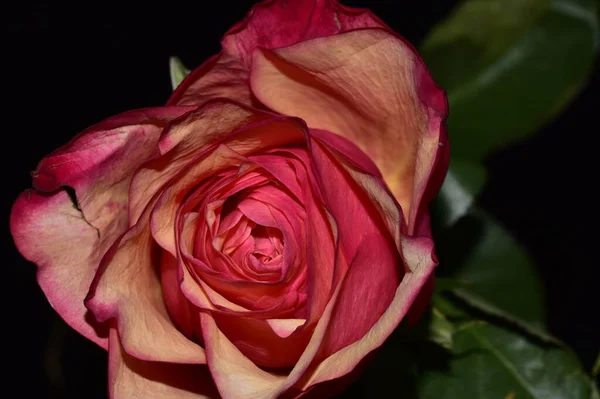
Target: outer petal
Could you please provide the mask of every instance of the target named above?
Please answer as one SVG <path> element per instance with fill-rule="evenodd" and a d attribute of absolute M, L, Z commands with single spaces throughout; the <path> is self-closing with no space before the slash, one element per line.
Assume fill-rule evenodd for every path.
<path fill-rule="evenodd" d="M 50 196 L 39 195 L 35 190 L 29 190 L 22 194 L 14 204 L 11 216 L 11 230 L 18 249 L 27 259 L 38 265 L 37 280 L 50 304 L 69 325 L 87 338 L 106 349 L 108 344 L 106 328 L 96 321 L 84 306 L 83 301 L 93 278 L 101 255 L 94 255 L 94 248 L 99 236 L 94 228 L 88 225 L 74 206 L 66 192 L 62 191 Z"/>
<path fill-rule="evenodd" d="M 109 394 L 111 399 L 128 399 L 132 398 L 147 399 L 200 399 L 219 398 L 218 393 L 210 376 L 208 368 L 204 365 L 186 365 L 144 361 L 131 356 L 125 351 L 121 345 L 116 328 L 111 328 L 109 346 Z"/>
<path fill-rule="evenodd" d="M 22 194 L 14 204 L 11 216 L 11 230 L 17 247 L 24 257 L 38 265 L 38 282 L 56 311 L 74 328 L 88 338 L 104 347 L 107 343 L 105 335 L 100 337 L 94 328 L 98 325 L 93 319 L 88 317 L 83 301 L 101 258 L 112 243 L 127 227 L 128 184 L 135 169 L 157 150 L 156 145 L 163 127 L 169 121 L 188 111 L 185 107 L 162 108 L 133 111 L 110 118 L 85 131 L 68 144 L 42 160 L 33 174 L 33 184 L 37 191 L 31 190 Z M 70 187 L 69 191 L 61 190 L 64 186 Z M 70 199 L 68 193 L 77 197 Z"/>
<path fill-rule="evenodd" d="M 368 10 L 364 9 L 355 9 L 344 6 L 333 0 L 271 0 L 257 4 L 248 14 L 246 18 L 228 31 L 222 41 L 223 50 L 228 53 L 237 55 L 244 66 L 250 67 L 253 49 L 260 47 L 271 49 L 287 46 L 316 38 L 334 35 L 351 30 L 363 28 L 386 28 L 385 24 Z"/>
<path fill-rule="evenodd" d="M 385 24 L 369 11 L 347 7 L 334 0 L 268 0 L 255 5 L 244 20 L 232 27 L 226 34 L 222 41 L 222 52 L 193 71 L 179 86 L 169 100 L 168 104 L 200 104 L 209 99 L 217 97 L 227 97 L 249 104 L 253 101 L 247 84 L 248 72 L 253 50 L 258 46 L 268 48 L 276 48 L 319 37 L 332 35 L 354 29 L 372 27 L 385 28 Z"/>
<path fill-rule="evenodd" d="M 206 360 L 203 348 L 186 338 L 174 325 L 169 316 L 163 296 L 160 280 L 159 262 L 160 249 L 153 241 L 150 233 L 149 221 L 152 208 L 150 205 L 140 218 L 139 222 L 118 240 L 104 258 L 96 275 L 85 303 L 100 322 L 115 318 L 121 342 L 126 352 L 139 359 L 177 363 L 187 363 L 204 364 Z"/>
<path fill-rule="evenodd" d="M 360 339 L 375 323 L 388 307 L 403 276 L 404 272 L 398 250 L 385 224 L 385 220 L 379 215 L 372 201 L 338 160 L 317 140 L 311 139 L 311 154 L 319 185 L 323 194 L 325 205 L 335 220 L 338 228 L 339 245 L 349 264 L 348 270 L 341 285 L 337 304 L 320 352 L 326 356 Z M 361 234 L 357 236 L 355 228 L 360 225 Z M 398 217 L 395 224 L 399 226 L 402 220 Z"/>
<path fill-rule="evenodd" d="M 423 286 L 431 275 L 437 263 L 433 250 L 433 243 L 429 237 L 410 237 L 398 231 L 402 217 L 389 192 L 379 177 L 373 176 L 356 169 L 338 155 L 339 164 L 349 177 L 349 187 L 358 187 L 369 199 L 368 203 L 373 206 L 396 244 L 395 252 L 401 254 L 404 272 L 400 283 L 389 283 L 395 279 L 383 265 L 394 263 L 394 258 L 388 258 L 392 253 L 383 240 L 375 234 L 364 234 L 345 276 L 340 285 L 329 325 L 324 335 L 314 369 L 303 381 L 301 388 L 305 390 L 316 384 L 341 377 L 354 370 L 365 357 L 384 342 L 405 316 L 419 295 Z M 326 147 L 317 140 L 313 140 L 313 156 L 317 170 L 329 170 L 329 174 L 319 173 L 325 197 L 330 201 L 336 197 L 329 187 L 333 185 L 327 179 L 342 179 L 330 174 L 337 169 L 328 165 L 324 156 Z M 347 246 L 348 239 L 344 237 L 344 214 L 336 213 L 332 206 L 332 213 L 342 227 L 339 234 L 342 245 Z M 368 308 L 373 315 L 356 309 Z M 385 297 L 391 289 L 391 300 Z M 323 131 L 320 137 L 327 137 Z M 361 305 L 353 305 L 358 300 Z M 328 356 L 324 361 L 321 356 Z"/>
<path fill-rule="evenodd" d="M 421 61 L 412 47 L 389 31 L 381 29 L 362 29 L 328 37 L 324 37 L 271 51 L 258 49 L 254 55 L 250 80 L 253 92 L 262 103 L 280 113 L 302 117 L 311 127 L 323 129 L 342 135 L 357 145 L 374 160 L 403 210 L 410 232 L 414 231 L 418 209 L 439 152 L 444 150 L 439 127 L 447 111 L 444 94 L 432 81 Z"/>
<path fill-rule="evenodd" d="M 370 353 L 383 344 L 407 313 L 436 265 L 436 261 L 433 252 L 433 242 L 426 238 L 414 238 L 403 236 L 403 260 L 410 264 L 411 272 L 406 273 L 396 291 L 391 303 L 379 319 L 362 338 L 333 354 L 318 364 L 307 379 L 303 380 L 302 390 L 306 390 L 313 385 L 341 377 L 349 373 Z M 339 298 L 337 302 L 343 305 L 345 299 Z"/>

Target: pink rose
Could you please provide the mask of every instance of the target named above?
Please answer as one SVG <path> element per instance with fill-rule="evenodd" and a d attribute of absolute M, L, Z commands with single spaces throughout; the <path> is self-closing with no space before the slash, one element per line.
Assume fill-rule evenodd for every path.
<path fill-rule="evenodd" d="M 111 398 L 259 398 L 296 397 L 309 393 L 328 397 L 333 383 L 343 384 L 365 357 L 380 346 L 404 317 L 417 317 L 428 302 L 435 262 L 427 205 L 438 190 L 447 169 L 448 149 L 443 123 L 448 110 L 445 95 L 435 84 L 414 49 L 369 12 L 345 7 L 332 0 L 283 0 L 260 3 L 223 37 L 222 52 L 192 72 L 173 94 L 166 106 L 127 112 L 93 126 L 41 161 L 33 175 L 33 188 L 19 196 L 12 210 L 11 229 L 20 253 L 38 266 L 38 281 L 52 306 L 74 329 L 109 351 L 109 390 Z"/>

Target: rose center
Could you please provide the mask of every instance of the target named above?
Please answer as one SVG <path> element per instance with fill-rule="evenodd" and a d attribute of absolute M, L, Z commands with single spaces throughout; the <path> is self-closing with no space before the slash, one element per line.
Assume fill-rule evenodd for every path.
<path fill-rule="evenodd" d="M 268 280 L 277 281 L 281 276 L 284 260 L 284 244 L 283 233 L 277 226 L 276 220 L 272 217 L 270 209 L 263 202 L 248 197 L 248 192 L 230 198 L 223 204 L 220 214 L 217 231 L 213 238 L 212 243 L 214 248 L 230 259 L 233 268 L 245 275 L 250 279 Z"/>

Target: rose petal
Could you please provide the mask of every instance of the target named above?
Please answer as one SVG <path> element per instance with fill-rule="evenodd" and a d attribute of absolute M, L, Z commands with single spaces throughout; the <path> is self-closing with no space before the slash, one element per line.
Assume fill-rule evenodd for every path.
<path fill-rule="evenodd" d="M 204 365 L 173 364 L 141 360 L 130 355 L 124 350 L 120 342 L 116 328 L 111 328 L 110 334 L 109 353 L 109 394 L 111 399 L 147 398 L 182 399 L 217 399 L 219 395 L 211 378 L 208 368 Z"/>
<path fill-rule="evenodd" d="M 255 162 L 263 168 L 277 180 L 283 184 L 295 197 L 298 201 L 302 201 L 302 192 L 298 182 L 298 178 L 290 164 L 291 160 L 284 156 L 274 154 L 250 156 L 249 160 Z"/>
<path fill-rule="evenodd" d="M 371 27 L 386 27 L 383 23 L 367 9 L 355 9 L 344 6 L 335 1 L 325 0 L 292 0 L 290 1 L 270 1 L 259 3 L 250 11 L 245 19 L 230 29 L 222 40 L 223 50 L 228 53 L 237 55 L 244 66 L 250 67 L 252 51 L 259 46 L 270 49 L 283 47 L 316 38 L 338 34 L 350 30 Z"/>
<path fill-rule="evenodd" d="M 253 50 L 257 47 L 273 48 L 285 46 L 318 37 L 332 35 L 354 29 L 373 27 L 385 28 L 385 24 L 368 10 L 347 7 L 332 0 L 274 0 L 262 2 L 254 6 L 243 21 L 239 22 L 228 31 L 222 41 L 223 52 L 209 60 L 189 74 L 173 93 L 167 104 L 200 104 L 210 98 L 225 97 L 249 104 L 253 101 L 247 84 L 249 63 Z"/>
<path fill-rule="evenodd" d="M 404 262 L 409 263 L 411 272 L 406 273 L 396 291 L 393 300 L 379 319 L 367 333 L 359 340 L 345 347 L 319 363 L 316 368 L 302 386 L 303 391 L 320 382 L 327 381 L 344 376 L 353 370 L 365 356 L 383 344 L 385 340 L 398 325 L 408 311 L 423 286 L 433 271 L 437 263 L 433 254 L 433 242 L 427 238 L 415 238 L 404 236 L 402 244 Z M 340 297 L 339 304 L 344 303 Z"/>
<path fill-rule="evenodd" d="M 361 158 L 362 151 L 349 141 L 340 136 L 338 136 L 326 131 L 311 129 L 311 137 L 317 139 L 319 143 L 322 143 L 323 148 L 327 148 L 329 152 L 340 166 L 352 179 L 355 184 L 362 189 L 363 193 L 367 196 L 374 207 L 379 213 L 390 234 L 393 238 L 396 244 L 398 251 L 401 251 L 401 236 L 405 222 L 404 221 L 402 212 L 378 171 L 373 172 L 373 167 L 366 163 L 360 164 L 354 162 L 357 158 Z M 429 233 L 426 237 L 432 237 Z M 418 222 L 423 224 L 423 220 Z M 429 219 L 425 220 L 428 224 Z"/>
<path fill-rule="evenodd" d="M 194 333 L 200 333 L 200 330 L 196 331 L 195 319 L 199 319 L 198 313 L 200 311 L 192 305 L 181 291 L 179 283 L 177 259 L 166 251 L 162 251 L 161 262 L 161 284 L 166 307 L 172 319 L 187 338 L 191 338 Z"/>
<path fill-rule="evenodd" d="M 432 82 L 414 49 L 404 41 L 388 31 L 380 29 L 364 29 L 321 38 L 274 50 L 257 50 L 254 54 L 250 81 L 253 92 L 262 103 L 280 113 L 302 117 L 311 127 L 323 129 L 342 135 L 358 146 L 374 160 L 402 208 L 411 232 L 414 228 L 416 214 L 440 148 L 440 124 L 447 110 L 439 104 L 443 94 L 440 89 L 432 90 Z M 432 94 L 435 101 L 424 103 L 422 97 Z M 420 82 L 428 77 L 427 84 Z"/>
<path fill-rule="evenodd" d="M 267 321 L 269 325 L 278 336 L 282 338 L 287 338 L 298 329 L 298 328 L 306 323 L 306 319 L 268 319 Z"/>
<path fill-rule="evenodd" d="M 296 397 L 298 388 L 297 383 L 301 389 L 310 376 L 305 374 L 317 354 L 327 330 L 340 290 L 339 285 L 332 295 L 316 325 L 308 343 L 305 347 L 304 351 L 289 374 L 282 376 L 267 372 L 259 368 L 238 350 L 218 327 L 214 319 L 208 314 L 201 314 L 202 329 L 207 353 L 207 362 L 219 391 L 224 398 L 259 398 L 274 399 L 287 392 Z M 247 381 L 251 384 L 240 384 L 235 381 Z M 341 261 L 339 257 L 335 261 Z"/>
<path fill-rule="evenodd" d="M 287 377 L 267 372 L 259 368 L 236 348 L 220 329 L 210 314 L 201 314 L 202 329 L 207 353 L 207 362 L 214 380 L 221 395 L 225 398 L 275 399 L 287 391 L 296 391 L 295 386 L 303 376 L 311 364 L 317 353 L 327 329 L 339 291 L 339 289 L 333 293 L 330 301 L 325 308 L 304 351 Z"/>
<path fill-rule="evenodd" d="M 139 359 L 180 363 L 204 364 L 206 360 L 203 348 L 189 340 L 176 328 L 170 319 L 163 296 L 160 280 L 160 273 L 157 269 L 160 254 L 152 239 L 148 226 L 151 208 L 149 205 L 136 225 L 118 240 L 104 258 L 95 278 L 85 303 L 100 322 L 116 317 L 121 342 L 126 352 Z"/>
<path fill-rule="evenodd" d="M 141 214 L 151 198 L 186 165 L 203 151 L 227 137 L 232 132 L 249 123 L 272 118 L 272 115 L 246 107 L 235 102 L 224 99 L 217 99 L 207 103 L 172 123 L 162 137 L 159 143 L 160 156 L 144 164 L 136 173 L 131 182 L 130 193 L 130 225 L 134 224 Z"/>
<path fill-rule="evenodd" d="M 23 193 L 14 204 L 11 215 L 11 230 L 17 247 L 24 257 L 33 262 L 39 267 L 38 282 L 52 305 L 66 322 L 86 337 L 104 347 L 108 344 L 105 334 L 99 337 L 96 322 L 88 316 L 82 300 L 85 296 L 101 258 L 111 245 L 127 228 L 128 185 L 134 170 L 156 151 L 156 144 L 163 127 L 169 121 L 189 111 L 190 107 L 167 107 L 128 112 L 108 119 L 86 130 L 66 145 L 43 159 L 33 174 L 33 183 L 37 190 Z M 71 188 L 70 194 L 76 196 L 70 199 L 66 191 L 60 191 L 65 185 Z"/>
<path fill-rule="evenodd" d="M 202 104 L 215 98 L 227 98 L 235 100 L 248 105 L 253 105 L 253 101 L 250 89 L 247 84 L 248 74 L 248 70 L 239 61 L 236 55 L 221 52 L 221 53 L 212 57 L 206 61 L 200 66 L 187 75 L 172 94 L 167 103 L 169 105 L 181 105 Z"/>
<path fill-rule="evenodd" d="M 64 191 L 59 192 L 51 196 L 43 196 L 32 190 L 22 193 L 13 206 L 11 217 L 11 230 L 18 249 L 27 259 L 38 266 L 37 280 L 52 307 L 69 325 L 87 338 L 106 349 L 108 344 L 107 339 L 107 332 L 93 317 L 89 317 L 89 312 L 85 307 L 82 300 L 85 296 L 93 279 L 101 255 L 94 254 L 94 244 L 99 240 L 96 230 L 87 224 Z"/>
<path fill-rule="evenodd" d="M 178 170 L 180 177 L 162 192 L 162 196 L 152 216 L 152 228 L 153 236 L 161 246 L 172 253 L 175 253 L 175 245 L 173 233 L 178 206 L 194 185 L 209 175 L 227 167 L 238 167 L 245 159 L 245 155 L 275 147 L 279 147 L 304 140 L 303 132 L 304 128 L 297 119 L 283 117 L 278 117 L 268 120 L 263 120 L 247 125 L 223 138 L 222 143 L 215 147 L 206 148 L 195 157 L 186 160 L 187 167 Z M 168 165 L 169 171 L 172 166 Z M 214 155 L 209 155 L 214 151 Z"/>
<path fill-rule="evenodd" d="M 307 149 L 288 149 L 276 149 L 273 154 L 283 155 L 287 157 L 287 167 L 278 170 L 270 165 L 266 165 L 279 178 L 283 177 L 282 169 L 288 169 L 293 175 L 298 187 L 294 189 L 304 206 L 307 215 L 305 219 L 306 254 L 308 287 L 308 320 L 305 326 L 312 326 L 320 316 L 339 280 L 345 271 L 346 262 L 334 262 L 335 243 L 334 232 L 337 228 L 334 221 L 323 207 L 323 200 L 319 193 L 319 189 L 314 176 Z M 286 186 L 293 187 L 293 183 L 287 181 Z"/>
<path fill-rule="evenodd" d="M 403 268 L 399 253 L 380 215 L 376 213 L 374 205 L 331 152 L 315 139 L 311 138 L 311 155 L 326 206 L 337 224 L 339 244 L 342 252 L 350 265 L 346 274 L 340 295 L 339 305 L 335 310 L 328 333 L 321 349 L 322 353 L 330 354 L 361 338 L 383 313 L 391 301 L 403 275 Z M 354 230 L 355 226 L 360 226 L 361 234 L 357 235 Z M 397 225 L 401 224 L 401 219 L 396 219 Z"/>
<path fill-rule="evenodd" d="M 240 318 L 239 316 L 213 312 L 212 316 L 221 332 L 227 337 L 240 352 L 257 366 L 270 369 L 283 369 L 293 367 L 301 356 L 311 336 L 312 328 L 299 330 L 299 326 L 303 324 L 304 320 L 288 319 L 289 321 L 272 323 L 267 320 L 252 318 Z"/>
<path fill-rule="evenodd" d="M 261 399 L 274 398 L 273 394 L 286 378 L 261 369 L 245 356 L 240 351 L 225 335 L 218 327 L 211 314 L 202 313 L 201 318 L 202 329 L 206 347 L 208 364 L 211 374 L 222 397 L 227 398 Z"/>

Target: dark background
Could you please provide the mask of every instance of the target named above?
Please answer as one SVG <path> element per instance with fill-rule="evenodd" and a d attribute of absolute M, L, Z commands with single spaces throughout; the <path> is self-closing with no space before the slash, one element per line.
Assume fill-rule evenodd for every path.
<path fill-rule="evenodd" d="M 111 5 L 103 2 L 60 5 L 49 2 L 25 2 L 2 9 L 2 95 L 3 171 L 2 208 L 6 227 L 2 231 L 4 244 L 2 322 L 4 349 L 5 382 L 24 397 L 103 398 L 106 391 L 105 353 L 69 329 L 53 312 L 35 281 L 35 267 L 20 257 L 12 243 L 8 227 L 10 207 L 17 195 L 32 184 L 29 173 L 43 156 L 66 142 L 79 131 L 111 115 L 131 109 L 164 104 L 171 92 L 168 65 L 169 56 L 178 55 L 188 67 L 194 67 L 219 50 L 219 39 L 228 28 L 242 18 L 253 2 L 225 0 L 224 1 L 166 2 Z M 600 112 L 600 74 L 596 71 L 587 87 L 558 119 L 527 141 L 507 148 L 487 160 L 490 179 L 480 199 L 484 207 L 498 217 L 530 251 L 536 260 L 546 285 L 550 331 L 574 348 L 588 371 L 598 353 L 600 341 L 597 247 L 598 199 L 595 188 L 598 183 L 598 116 Z M 369 7 L 395 30 L 417 46 L 432 26 L 447 15 L 457 0 L 381 1 L 343 1 L 349 5 Z"/>

